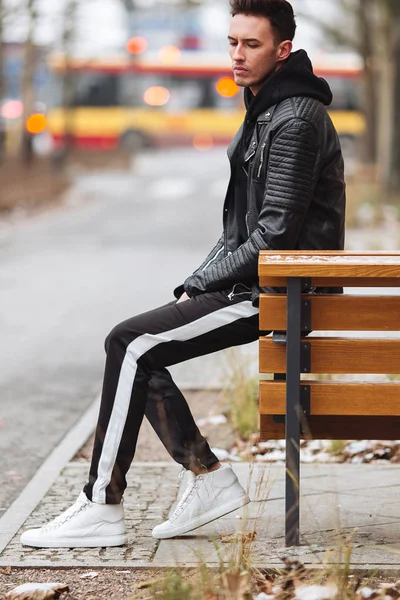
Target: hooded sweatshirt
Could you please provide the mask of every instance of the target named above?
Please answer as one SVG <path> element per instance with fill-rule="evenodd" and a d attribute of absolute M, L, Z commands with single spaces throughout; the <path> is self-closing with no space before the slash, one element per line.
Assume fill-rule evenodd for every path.
<path fill-rule="evenodd" d="M 247 205 L 247 179 L 244 156 L 251 140 L 258 116 L 269 108 L 291 97 L 310 97 L 320 101 L 327 106 L 332 103 L 332 93 L 328 84 L 325 80 L 314 75 L 311 62 L 305 50 L 300 50 L 291 54 L 287 60 L 280 69 L 268 75 L 259 92 L 254 96 L 249 88 L 245 88 L 244 95 L 245 106 L 247 110 L 244 122 L 243 134 L 233 161 L 233 167 L 235 171 L 235 213 L 237 217 L 237 224 L 242 243 L 248 238 L 245 220 Z"/>

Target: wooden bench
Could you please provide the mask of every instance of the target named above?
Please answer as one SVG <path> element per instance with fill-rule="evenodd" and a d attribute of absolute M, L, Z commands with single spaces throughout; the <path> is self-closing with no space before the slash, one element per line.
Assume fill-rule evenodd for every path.
<path fill-rule="evenodd" d="M 348 332 L 400 331 L 400 297 L 383 288 L 400 288 L 400 253 L 366 253 L 330 251 L 318 252 L 278 252 L 262 251 L 259 260 L 259 277 L 261 286 L 286 288 L 286 294 L 263 294 L 260 298 L 260 332 L 273 332 L 272 336 L 260 337 L 259 350 L 260 374 L 274 373 L 274 380 L 260 380 L 260 431 L 262 440 L 286 438 L 285 540 L 287 546 L 299 545 L 299 501 L 300 495 L 299 462 L 300 437 L 319 439 L 400 439 L 400 382 L 366 382 L 332 381 L 331 374 L 400 374 L 400 339 L 396 336 L 380 338 L 349 335 L 339 337 L 331 332 Z M 357 291 L 351 294 L 323 294 L 313 293 L 317 287 L 379 287 L 378 295 Z M 305 374 L 328 374 L 325 378 L 319 375 L 317 381 L 301 377 Z M 312 330 L 312 336 L 305 335 Z"/>

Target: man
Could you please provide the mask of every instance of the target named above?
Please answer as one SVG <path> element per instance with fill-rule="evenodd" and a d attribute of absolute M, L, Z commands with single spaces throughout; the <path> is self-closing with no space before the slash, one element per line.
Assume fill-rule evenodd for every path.
<path fill-rule="evenodd" d="M 106 341 L 107 356 L 101 406 L 88 482 L 75 504 L 64 513 L 40 529 L 24 532 L 22 544 L 44 547 L 111 546 L 126 543 L 122 498 L 126 485 L 125 477 L 133 458 L 140 425 L 145 414 L 175 460 L 193 473 L 188 488 L 169 519 L 152 530 L 155 538 L 169 538 L 183 534 L 245 505 L 250 500 L 230 466 L 222 466 L 195 425 L 187 404 L 165 367 L 192 358 L 258 339 L 258 288 L 257 267 L 259 251 L 265 249 L 342 249 L 344 241 L 345 191 L 342 156 L 337 135 L 324 107 L 333 100 L 328 84 L 314 75 L 305 51 L 291 52 L 296 26 L 292 7 L 287 0 L 231 0 L 232 19 L 228 38 L 235 82 L 245 88 L 246 115 L 243 125 L 230 146 L 231 175 L 223 211 L 223 234 L 204 262 L 175 292 L 176 301 L 121 323 L 111 332 Z"/>

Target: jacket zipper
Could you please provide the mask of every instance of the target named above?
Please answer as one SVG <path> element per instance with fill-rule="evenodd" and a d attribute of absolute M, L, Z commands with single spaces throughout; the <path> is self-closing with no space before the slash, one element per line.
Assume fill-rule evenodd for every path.
<path fill-rule="evenodd" d="M 244 162 L 246 163 L 250 161 L 253 156 L 255 155 L 256 151 L 255 149 L 247 158 L 245 158 Z"/>
<path fill-rule="evenodd" d="M 221 248 L 220 248 L 213 258 L 209 260 L 207 264 L 204 266 L 202 270 L 204 271 L 213 261 L 215 261 L 218 256 L 224 249 L 223 247 Z"/>
<path fill-rule="evenodd" d="M 245 221 L 247 233 L 250 238 L 249 226 L 248 223 L 248 219 L 249 213 L 247 212 L 245 216 Z"/>
<path fill-rule="evenodd" d="M 264 150 L 266 146 L 266 142 L 265 141 L 261 147 L 260 163 L 257 175 L 258 178 L 260 178 L 261 172 L 263 166 L 264 158 Z"/>

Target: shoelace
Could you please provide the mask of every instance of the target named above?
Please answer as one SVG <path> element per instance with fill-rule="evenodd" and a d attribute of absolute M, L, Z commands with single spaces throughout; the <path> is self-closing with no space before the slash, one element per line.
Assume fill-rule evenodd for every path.
<path fill-rule="evenodd" d="M 90 506 L 89 502 L 77 502 L 64 512 L 48 523 L 41 527 L 42 531 L 48 531 L 53 530 L 60 527 L 67 522 L 73 517 L 85 510 Z"/>
<path fill-rule="evenodd" d="M 179 516 L 190 501 L 198 487 L 199 484 L 203 479 L 202 475 L 192 477 L 194 478 L 189 482 L 187 487 L 183 495 L 175 509 L 173 513 L 170 515 L 169 520 L 171 522 L 175 520 Z M 179 477 L 181 480 L 186 471 L 184 470 L 180 472 Z"/>

